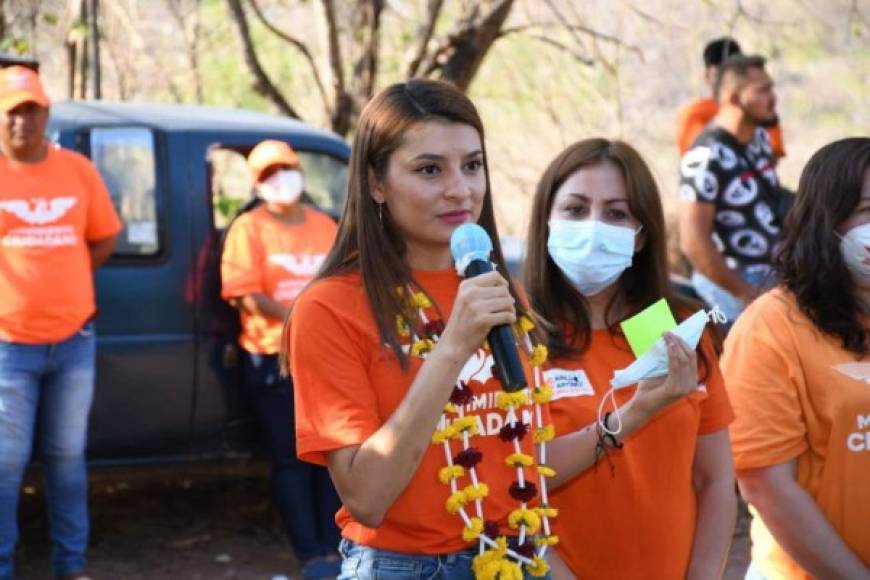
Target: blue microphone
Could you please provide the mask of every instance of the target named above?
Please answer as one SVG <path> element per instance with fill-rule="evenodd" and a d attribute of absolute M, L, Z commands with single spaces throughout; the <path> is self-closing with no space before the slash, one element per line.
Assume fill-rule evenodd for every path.
<path fill-rule="evenodd" d="M 493 266 L 489 259 L 492 249 L 492 243 L 486 231 L 479 225 L 472 223 L 464 223 L 455 230 L 450 239 L 451 252 L 456 265 L 457 272 L 464 278 L 469 278 L 494 270 Z M 505 391 L 510 392 L 521 390 L 527 386 L 527 379 L 519 357 L 514 335 L 509 325 L 502 324 L 493 327 L 488 334 L 487 340 L 494 360 L 496 375 Z"/>

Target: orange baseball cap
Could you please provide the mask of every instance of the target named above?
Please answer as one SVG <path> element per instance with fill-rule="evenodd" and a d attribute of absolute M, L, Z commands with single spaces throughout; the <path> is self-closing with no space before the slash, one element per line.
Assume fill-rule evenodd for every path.
<path fill-rule="evenodd" d="M 38 73 L 31 69 L 23 66 L 16 65 L 0 69 L 0 110 L 7 112 L 23 103 L 33 102 L 42 107 L 48 107 L 50 101 L 43 89 Z"/>
<path fill-rule="evenodd" d="M 253 175 L 255 181 L 259 182 L 263 174 L 269 167 L 276 166 L 287 166 L 293 168 L 298 168 L 300 164 L 298 155 L 288 144 L 282 141 L 274 140 L 264 140 L 255 146 L 248 156 L 248 163 Z"/>

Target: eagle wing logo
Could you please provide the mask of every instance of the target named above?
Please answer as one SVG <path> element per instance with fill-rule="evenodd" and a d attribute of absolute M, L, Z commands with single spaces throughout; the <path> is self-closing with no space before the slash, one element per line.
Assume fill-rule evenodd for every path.
<path fill-rule="evenodd" d="M 43 225 L 57 221 L 75 205 L 78 200 L 74 197 L 59 197 L 49 200 L 42 198 L 34 199 L 32 203 L 27 200 L 8 200 L 0 201 L 0 209 L 9 212 L 30 225 Z"/>

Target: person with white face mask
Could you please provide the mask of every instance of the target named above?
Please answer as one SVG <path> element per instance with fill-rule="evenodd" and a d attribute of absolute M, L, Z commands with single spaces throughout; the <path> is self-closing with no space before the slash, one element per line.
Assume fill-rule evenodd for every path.
<path fill-rule="evenodd" d="M 333 243 L 338 226 L 329 216 L 301 202 L 304 185 L 299 156 L 289 145 L 280 141 L 268 140 L 260 143 L 249 153 L 248 162 L 254 181 L 254 190 L 261 203 L 235 218 L 229 227 L 221 256 L 222 296 L 240 311 L 242 329 L 239 340 L 246 395 L 250 396 L 272 459 L 273 495 L 301 569 L 301 577 L 306 580 L 336 576 L 339 569 L 338 530 L 332 518 L 340 503 L 326 469 L 297 459 L 294 432 L 293 382 L 279 373 L 279 352 L 285 317 L 299 293 L 310 282 Z"/>
<path fill-rule="evenodd" d="M 737 416 L 731 428 L 734 459 L 741 491 L 752 509 L 752 563 L 746 579 L 790 580 L 816 578 L 870 579 L 870 345 L 868 341 L 870 305 L 870 137 L 843 139 L 823 147 L 811 157 L 802 173 L 795 203 L 784 225 L 782 245 L 773 262 L 780 285 L 755 300 L 736 322 L 726 341 L 722 367 Z"/>
<path fill-rule="evenodd" d="M 668 282 L 664 219 L 658 191 L 651 173 L 639 154 L 625 142 L 589 139 L 570 146 L 553 160 L 538 183 L 528 237 L 526 288 L 531 308 L 544 319 L 552 361 L 545 375 L 555 389 L 550 411 L 558 434 L 584 428 L 598 431 L 599 465 L 568 482 L 551 495 L 551 504 L 569 516 L 560 521 L 560 541 L 551 562 L 555 578 L 638 578 L 718 578 L 724 566 L 736 516 L 736 501 L 727 430 L 733 415 L 718 368 L 713 339 L 705 334 L 697 353 L 671 332 L 664 335 L 668 363 L 667 376 L 611 391 L 613 373 L 636 360 L 617 324 L 665 297 L 678 319 L 686 318 L 699 307 L 676 295 Z"/>

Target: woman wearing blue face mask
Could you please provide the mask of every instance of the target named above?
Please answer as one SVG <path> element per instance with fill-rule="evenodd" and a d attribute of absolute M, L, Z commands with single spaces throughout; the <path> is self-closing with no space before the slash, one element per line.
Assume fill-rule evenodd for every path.
<path fill-rule="evenodd" d="M 552 363 L 546 375 L 555 389 L 551 409 L 557 433 L 574 431 L 585 425 L 598 425 L 603 463 L 574 478 L 553 494 L 552 504 L 560 509 L 558 558 L 553 561 L 554 578 L 624 578 L 629 579 L 718 578 L 722 573 L 736 518 L 736 500 L 727 428 L 733 416 L 718 368 L 713 341 L 705 335 L 696 356 L 682 362 L 693 376 L 692 388 L 665 408 L 649 412 L 647 401 L 671 381 L 678 369 L 672 364 L 666 377 L 611 391 L 610 382 L 615 372 L 636 360 L 617 324 L 664 297 L 679 320 L 698 309 L 674 293 L 668 281 L 664 219 L 659 194 L 650 171 L 637 152 L 624 142 L 590 139 L 572 145 L 551 162 L 538 184 L 528 238 L 526 286 L 530 304 L 545 326 Z"/>
<path fill-rule="evenodd" d="M 781 285 L 758 298 L 739 318 L 727 340 L 722 365 L 737 416 L 732 428 L 734 460 L 741 489 L 755 516 L 752 525 L 752 564 L 746 579 L 784 580 L 818 578 L 870 579 L 870 343 L 870 138 L 850 138 L 831 143 L 814 154 L 802 172 L 795 203 L 785 223 L 782 245 L 773 263 Z"/>

